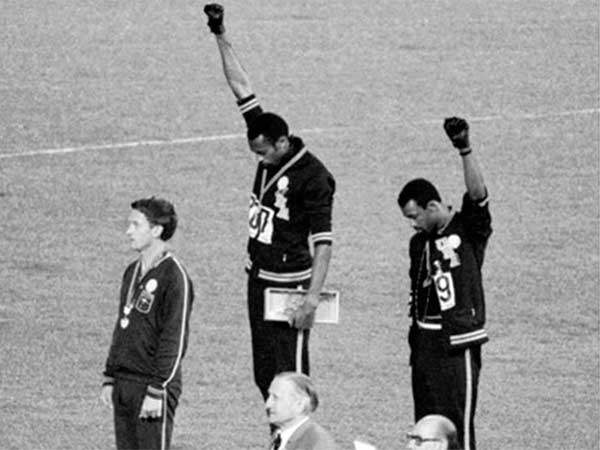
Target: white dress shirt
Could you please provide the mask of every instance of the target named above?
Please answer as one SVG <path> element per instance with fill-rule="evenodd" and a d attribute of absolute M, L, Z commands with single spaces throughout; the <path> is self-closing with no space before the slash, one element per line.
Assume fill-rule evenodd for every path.
<path fill-rule="evenodd" d="M 309 419 L 308 415 L 301 420 L 292 426 L 288 428 L 282 429 L 281 428 L 279 432 L 281 437 L 281 443 L 278 450 L 285 450 L 286 445 L 290 438 L 297 429 Z"/>

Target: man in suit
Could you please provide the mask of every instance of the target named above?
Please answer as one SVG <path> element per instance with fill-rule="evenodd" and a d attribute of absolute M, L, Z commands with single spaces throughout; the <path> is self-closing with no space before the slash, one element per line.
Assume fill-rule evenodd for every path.
<path fill-rule="evenodd" d="M 271 450 L 336 450 L 337 446 L 329 433 L 309 417 L 317 407 L 319 402 L 317 393 L 310 378 L 306 375 L 298 372 L 283 372 L 275 376 L 268 390 L 269 395 L 266 401 L 266 410 L 271 426 L 275 429 Z"/>
<path fill-rule="evenodd" d="M 408 442 L 407 450 L 456 450 L 461 449 L 457 435 L 457 429 L 451 420 L 442 415 L 432 414 L 424 417 L 415 424 L 411 432 L 407 434 Z"/>

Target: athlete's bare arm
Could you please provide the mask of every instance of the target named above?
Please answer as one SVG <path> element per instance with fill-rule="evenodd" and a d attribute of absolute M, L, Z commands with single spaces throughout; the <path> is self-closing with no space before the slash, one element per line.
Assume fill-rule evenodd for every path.
<path fill-rule="evenodd" d="M 484 199 L 487 193 L 482 174 L 479 164 L 470 144 L 468 123 L 464 119 L 456 117 L 451 117 L 444 120 L 444 128 L 454 147 L 458 149 L 460 155 L 462 160 L 464 177 L 468 194 L 472 200 L 480 200 Z"/>
<path fill-rule="evenodd" d="M 249 78 L 239 59 L 235 53 L 226 33 L 216 35 L 216 39 L 221 57 L 224 73 L 227 81 L 231 89 L 237 100 L 240 100 L 248 97 L 253 93 Z"/>
<path fill-rule="evenodd" d="M 486 188 L 484 182 L 482 173 L 478 162 L 475 153 L 472 152 L 461 157 L 462 161 L 465 182 L 469 196 L 473 200 L 483 200 L 487 194 Z"/>
<path fill-rule="evenodd" d="M 249 78 L 239 59 L 233 49 L 231 42 L 228 37 L 223 23 L 224 15 L 224 10 L 222 6 L 218 4 L 207 4 L 204 9 L 208 19 L 208 25 L 211 31 L 215 36 L 222 62 L 225 77 L 233 93 L 238 100 L 246 98 L 253 93 Z"/>
<path fill-rule="evenodd" d="M 314 251 L 311 281 L 307 293 L 307 297 L 305 303 L 295 311 L 292 321 L 292 325 L 296 328 L 301 329 L 311 328 L 314 321 L 314 313 L 319 303 L 319 297 L 324 285 L 328 270 L 332 252 L 331 244 L 327 243 L 319 243 L 314 246 Z"/>

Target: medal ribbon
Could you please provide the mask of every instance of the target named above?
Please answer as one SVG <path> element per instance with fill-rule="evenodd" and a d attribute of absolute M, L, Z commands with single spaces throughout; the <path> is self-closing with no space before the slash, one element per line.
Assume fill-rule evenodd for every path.
<path fill-rule="evenodd" d="M 306 147 L 301 150 L 281 168 L 265 185 L 267 168 L 263 168 L 261 187 L 260 191 L 259 202 L 263 203 L 262 202 L 263 197 L 266 192 L 283 174 L 286 171 L 302 157 L 307 151 Z"/>
<path fill-rule="evenodd" d="M 135 268 L 134 268 L 127 295 L 125 304 L 123 310 L 125 317 L 129 315 L 133 306 L 133 299 L 135 291 L 137 279 L 141 265 L 141 259 L 138 259 Z"/>

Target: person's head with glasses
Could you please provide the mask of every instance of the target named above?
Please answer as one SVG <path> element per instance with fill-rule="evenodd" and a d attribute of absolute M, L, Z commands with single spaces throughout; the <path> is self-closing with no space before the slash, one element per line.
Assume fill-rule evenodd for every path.
<path fill-rule="evenodd" d="M 461 450 L 458 441 L 456 428 L 452 421 L 441 415 L 427 415 L 418 421 L 407 435 L 408 442 L 407 446 L 407 450 Z"/>

